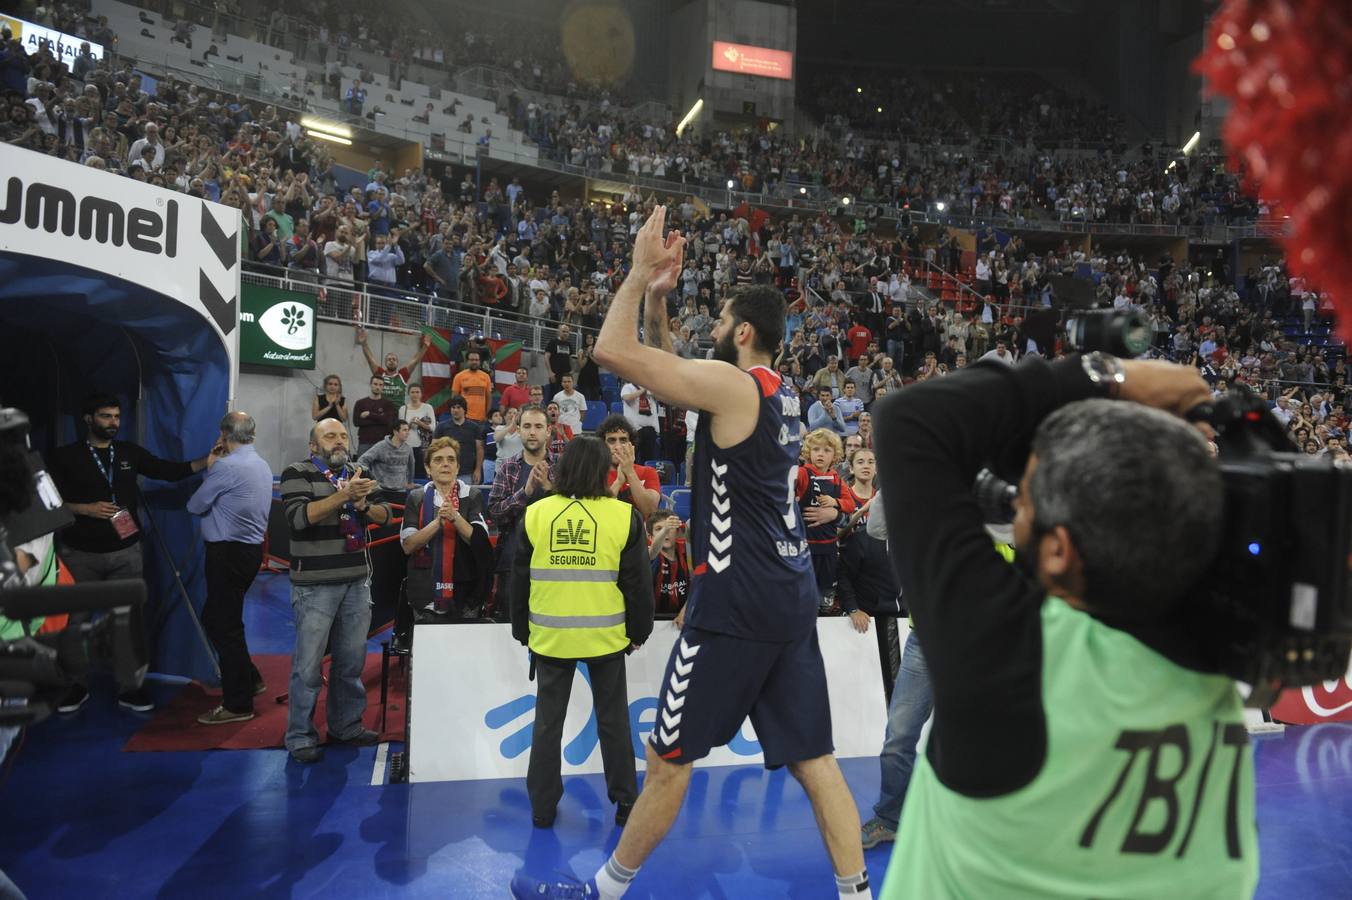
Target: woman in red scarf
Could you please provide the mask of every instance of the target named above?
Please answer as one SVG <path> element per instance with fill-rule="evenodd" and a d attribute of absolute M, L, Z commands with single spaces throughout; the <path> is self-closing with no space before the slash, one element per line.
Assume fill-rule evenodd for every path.
<path fill-rule="evenodd" d="M 432 441 L 424 450 L 424 459 L 431 483 L 408 492 L 400 537 L 404 552 L 411 557 L 407 577 L 407 596 L 413 609 L 462 618 L 479 618 L 489 598 L 493 577 L 493 554 L 479 494 L 458 480 L 459 445 L 446 436 Z"/>

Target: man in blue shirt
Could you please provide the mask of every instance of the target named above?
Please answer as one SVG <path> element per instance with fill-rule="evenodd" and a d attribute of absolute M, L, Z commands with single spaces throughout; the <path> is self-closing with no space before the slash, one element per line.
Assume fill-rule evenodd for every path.
<path fill-rule="evenodd" d="M 860 415 L 864 410 L 864 403 L 857 395 L 855 381 L 846 381 L 843 386 L 843 395 L 835 399 L 833 405 L 840 414 L 845 428 L 843 435 L 852 435 L 858 433 L 858 422 Z"/>
<path fill-rule="evenodd" d="M 832 390 L 828 387 L 823 387 L 818 389 L 819 400 L 810 407 L 808 413 L 808 429 L 813 430 L 820 428 L 829 429 L 840 435 L 847 434 L 847 427 L 841 411 L 832 396 Z"/>
<path fill-rule="evenodd" d="M 222 705 L 198 717 L 198 722 L 209 726 L 253 719 L 253 697 L 266 688 L 249 655 L 242 616 L 244 597 L 261 566 L 264 540 L 272 501 L 272 472 L 254 448 L 256 425 L 252 417 L 243 412 L 231 412 L 220 421 L 221 436 L 208 459 L 206 477 L 186 505 L 189 512 L 203 517 L 202 530 L 206 548 L 205 567 L 207 595 L 202 617 L 205 629 L 219 657 L 222 686 Z"/>

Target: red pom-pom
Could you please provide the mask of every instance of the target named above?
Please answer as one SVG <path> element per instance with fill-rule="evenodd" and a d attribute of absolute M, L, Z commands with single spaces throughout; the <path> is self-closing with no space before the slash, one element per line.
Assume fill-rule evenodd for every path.
<path fill-rule="evenodd" d="M 1288 270 L 1331 296 L 1338 311 L 1339 333 L 1345 342 L 1352 338 L 1352 173 L 1352 49 L 1352 4 L 1344 0 L 1228 0 L 1213 18 L 1203 53 L 1194 66 L 1208 80 L 1208 92 L 1227 96 L 1232 104 L 1222 132 L 1234 166 L 1242 161 L 1249 187 L 1290 215 L 1290 233 L 1282 238 Z"/>

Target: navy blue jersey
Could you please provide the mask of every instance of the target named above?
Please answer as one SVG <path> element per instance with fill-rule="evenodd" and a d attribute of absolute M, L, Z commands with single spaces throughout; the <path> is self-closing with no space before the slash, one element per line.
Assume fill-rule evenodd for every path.
<path fill-rule="evenodd" d="M 701 415 L 697 427 L 693 467 L 690 539 L 695 564 L 685 622 L 693 627 L 755 640 L 790 641 L 814 629 L 818 599 L 803 523 L 795 493 L 801 437 L 800 400 L 771 369 L 756 366 L 747 372 L 755 382 L 760 400 L 756 425 L 750 436 L 732 448 L 717 448 L 711 436 L 711 416 Z"/>

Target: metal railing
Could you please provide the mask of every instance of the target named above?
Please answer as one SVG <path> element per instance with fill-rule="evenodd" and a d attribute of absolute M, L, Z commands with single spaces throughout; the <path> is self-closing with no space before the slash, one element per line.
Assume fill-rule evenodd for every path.
<path fill-rule="evenodd" d="M 425 327 L 483 333 L 484 337 L 521 342 L 524 349 L 541 352 L 549 341 L 556 339 L 559 322 L 457 301 L 436 298 L 418 291 L 326 277 L 309 270 L 278 267 L 247 260 L 242 273 L 242 283 L 278 288 L 316 296 L 316 318 L 327 321 L 405 333 L 418 333 Z M 571 324 L 570 340 L 581 350 L 585 334 L 597 334 L 596 330 Z"/>

